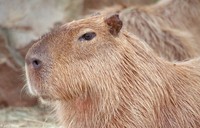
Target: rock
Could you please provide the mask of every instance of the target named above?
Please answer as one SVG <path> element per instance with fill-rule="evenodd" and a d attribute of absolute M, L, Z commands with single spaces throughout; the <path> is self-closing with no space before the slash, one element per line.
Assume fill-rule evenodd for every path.
<path fill-rule="evenodd" d="M 23 70 L 21 66 L 16 63 L 13 57 L 10 53 L 8 49 L 8 47 L 5 41 L 6 37 L 1 32 L 0 37 L 0 109 L 1 107 L 14 106 L 31 106 L 36 104 L 37 103 L 37 99 L 29 96 L 25 92 L 24 88 L 23 88 L 25 84 L 24 79 Z M 23 57 L 28 49 L 27 47 L 24 48 L 19 50 L 15 50 L 21 55 L 22 52 Z"/>

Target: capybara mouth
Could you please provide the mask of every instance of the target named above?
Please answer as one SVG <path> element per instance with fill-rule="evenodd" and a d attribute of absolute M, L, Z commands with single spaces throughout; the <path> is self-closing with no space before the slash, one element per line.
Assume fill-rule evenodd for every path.
<path fill-rule="evenodd" d="M 41 95 L 39 96 L 41 101 L 43 102 L 47 102 L 50 103 L 56 100 L 54 100 L 54 99 L 47 95 Z"/>
<path fill-rule="evenodd" d="M 41 88 L 43 86 L 39 86 L 39 82 L 38 84 L 34 79 L 33 81 L 33 76 L 31 76 L 31 74 L 28 70 L 27 66 L 25 64 L 26 79 L 26 86 L 27 84 L 29 94 L 31 94 L 33 96 L 40 97 L 41 101 L 52 101 L 52 98 L 48 95 L 46 94 L 48 94 L 45 89 Z"/>
<path fill-rule="evenodd" d="M 25 69 L 26 81 L 26 86 L 27 84 L 29 94 L 31 94 L 33 96 L 38 96 L 40 92 L 39 89 L 38 87 L 37 89 L 36 82 L 33 81 L 31 77 L 31 75 L 28 70 L 27 65 L 25 65 Z"/>
<path fill-rule="evenodd" d="M 36 89 L 32 86 L 33 84 L 31 80 L 29 75 L 30 75 L 28 71 L 27 65 L 25 65 L 25 70 L 26 80 L 26 84 L 28 88 L 28 91 L 31 95 L 36 96 L 37 94 L 37 93 Z"/>

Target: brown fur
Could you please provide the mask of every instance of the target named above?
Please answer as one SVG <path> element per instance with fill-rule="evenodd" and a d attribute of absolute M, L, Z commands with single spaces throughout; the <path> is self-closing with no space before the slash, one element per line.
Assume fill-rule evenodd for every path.
<path fill-rule="evenodd" d="M 113 11 L 120 12 L 120 16 L 124 24 L 124 29 L 128 30 L 129 32 L 133 33 L 142 39 L 149 44 L 149 45 L 158 55 L 171 61 L 178 60 L 178 61 L 187 59 L 195 57 L 200 55 L 200 41 L 199 43 L 200 37 L 200 17 L 199 19 L 200 11 L 200 0 L 162 0 L 156 4 L 152 5 L 145 6 L 129 7 L 125 9 L 117 7 L 118 6 L 110 7 L 114 10 L 108 9 L 104 11 L 99 11 L 105 14 L 113 13 Z"/>
<path fill-rule="evenodd" d="M 195 59 L 187 62 L 177 63 L 168 62 L 158 57 L 154 54 L 149 46 L 135 36 L 131 35 L 124 31 L 119 32 L 117 36 L 113 36 L 109 31 L 110 27 L 104 22 L 105 18 L 102 16 L 97 16 L 78 21 L 72 22 L 63 26 L 57 30 L 42 37 L 29 51 L 26 57 L 26 62 L 31 58 L 36 57 L 42 61 L 42 68 L 33 70 L 28 62 L 26 68 L 27 80 L 33 90 L 33 94 L 44 98 L 50 101 L 54 104 L 60 123 L 66 128 L 156 128 L 200 128 L 200 59 Z M 89 31 L 95 32 L 97 36 L 90 41 L 78 41 L 79 37 Z"/>
<path fill-rule="evenodd" d="M 200 54 L 200 45 L 199 41 L 200 29 L 200 17 L 199 19 L 200 11 L 200 0 L 162 0 L 154 5 L 143 7 L 130 8 L 121 12 L 121 17 L 126 25 L 126 29 L 131 32 L 132 32 L 146 41 L 159 55 L 163 56 L 169 60 L 182 60 L 194 57 Z M 132 17 L 128 19 L 127 17 Z"/>

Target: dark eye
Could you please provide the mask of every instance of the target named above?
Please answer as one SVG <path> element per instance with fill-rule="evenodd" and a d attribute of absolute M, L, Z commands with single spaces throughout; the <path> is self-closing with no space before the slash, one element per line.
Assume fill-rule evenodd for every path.
<path fill-rule="evenodd" d="M 93 39 L 96 35 L 97 34 L 93 32 L 89 32 L 84 34 L 80 37 L 79 36 L 79 40 L 82 41 L 88 41 Z"/>

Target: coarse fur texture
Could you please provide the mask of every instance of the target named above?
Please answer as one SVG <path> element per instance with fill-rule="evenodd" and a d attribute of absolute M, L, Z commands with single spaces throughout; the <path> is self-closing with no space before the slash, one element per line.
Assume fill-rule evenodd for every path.
<path fill-rule="evenodd" d="M 136 35 L 142 39 L 153 49 L 155 53 L 164 58 L 171 61 L 180 61 L 196 57 L 200 55 L 200 24 L 200 0 L 161 0 L 157 3 L 152 5 L 142 6 L 126 7 L 118 5 L 118 9 L 117 6 L 111 7 L 112 8 L 105 11 L 100 10 L 101 14 L 106 14 L 113 13 L 114 10 L 119 13 L 124 25 L 124 29 Z"/>
<path fill-rule="evenodd" d="M 122 30 L 116 36 L 110 33 L 111 26 L 106 23 L 107 19 L 103 16 L 94 16 L 94 17 L 72 22 L 62 26 L 59 29 L 44 36 L 34 44 L 27 54 L 26 59 L 26 63 L 27 67 L 26 72 L 28 75 L 27 79 L 31 87 L 35 90 L 34 94 L 52 102 L 55 106 L 57 112 L 57 116 L 61 124 L 65 128 L 155 128 L 200 128 L 200 58 L 185 62 L 173 63 L 158 57 L 147 44 L 135 36 Z M 80 41 L 80 36 L 89 32 L 96 32 L 96 37 L 89 41 Z M 30 61 L 34 58 L 42 60 L 42 64 L 40 68 L 33 68 Z"/>
<path fill-rule="evenodd" d="M 199 19 L 200 11 L 200 0 L 161 0 L 156 4 L 148 6 L 138 7 L 131 7 L 121 11 L 120 15 L 124 23 L 125 29 L 133 33 L 146 41 L 154 50 L 157 54 L 169 60 L 184 60 L 190 58 L 196 57 L 196 56 L 200 55 L 200 41 L 199 43 L 200 37 L 200 17 Z"/>

